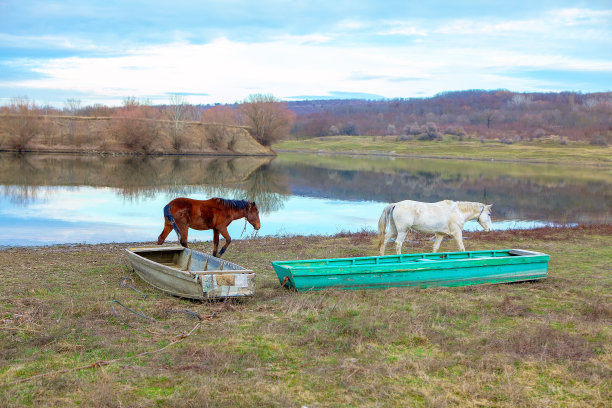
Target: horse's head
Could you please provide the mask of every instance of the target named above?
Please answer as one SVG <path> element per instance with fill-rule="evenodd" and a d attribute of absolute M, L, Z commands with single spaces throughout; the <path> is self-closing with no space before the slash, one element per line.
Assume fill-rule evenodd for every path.
<path fill-rule="evenodd" d="M 255 202 L 249 202 L 247 206 L 247 211 L 246 218 L 248 222 L 252 225 L 255 230 L 259 230 L 260 229 L 260 225 L 259 212 L 257 206 Z"/>
<path fill-rule="evenodd" d="M 492 228 L 492 222 L 490 216 L 492 204 L 490 205 L 483 205 L 483 206 L 477 219 L 478 222 L 483 228 L 486 232 L 490 231 Z"/>

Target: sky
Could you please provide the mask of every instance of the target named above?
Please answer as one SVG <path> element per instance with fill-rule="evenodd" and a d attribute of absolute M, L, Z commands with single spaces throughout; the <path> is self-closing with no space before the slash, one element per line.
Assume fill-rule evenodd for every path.
<path fill-rule="evenodd" d="M 612 0 L 576 1 L 557 0 L 467 1 L 326 0 L 258 1 L 221 0 L 217 1 L 41 0 L 0 0 L 0 105 L 8 104 L 15 98 L 27 97 L 37 104 L 65 108 L 69 99 L 88 105 L 120 106 L 128 96 L 158 104 L 168 103 L 174 94 L 193 104 L 239 103 L 252 94 L 271 94 L 283 100 L 362 98 L 367 99 L 429 97 L 441 92 L 474 89 L 505 89 L 516 92 L 612 92 Z"/>

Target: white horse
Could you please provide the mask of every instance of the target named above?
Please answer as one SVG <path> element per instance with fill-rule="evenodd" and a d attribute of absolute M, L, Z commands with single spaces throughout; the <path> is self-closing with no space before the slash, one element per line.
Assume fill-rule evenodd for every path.
<path fill-rule="evenodd" d="M 437 252 L 444 237 L 448 236 L 453 237 L 461 251 L 465 251 L 462 239 L 462 232 L 464 223 L 475 218 L 487 233 L 492 227 L 490 212 L 492 206 L 476 202 L 467 202 L 446 200 L 434 203 L 428 203 L 407 200 L 396 203 L 389 204 L 383 211 L 378 223 L 379 241 L 378 245 L 381 257 L 384 255 L 386 245 L 392 238 L 396 237 L 396 253 L 401 255 L 401 247 L 410 229 L 421 232 L 435 234 L 435 241 L 433 247 L 433 252 Z M 385 231 L 389 223 L 389 232 Z"/>

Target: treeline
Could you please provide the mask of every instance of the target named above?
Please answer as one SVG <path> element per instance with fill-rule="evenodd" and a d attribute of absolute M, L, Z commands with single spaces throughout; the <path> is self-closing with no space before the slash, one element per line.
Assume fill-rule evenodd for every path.
<path fill-rule="evenodd" d="M 225 105 L 190 105 L 181 95 L 173 95 L 166 105 L 153 105 L 149 102 L 132 97 L 125 98 L 121 107 L 109 107 L 102 105 L 82 106 L 79 100 L 68 98 L 63 109 L 37 105 L 26 97 L 13 98 L 9 105 L 0 107 L 0 149 L 24 151 L 31 148 L 156 153 L 215 153 L 266 154 L 273 143 L 286 138 L 308 138 L 339 135 L 395 136 L 399 140 L 438 140 L 447 135 L 459 139 L 468 138 L 497 139 L 504 143 L 554 136 L 562 143 L 572 140 L 584 141 L 597 145 L 612 145 L 612 92 L 583 94 L 570 92 L 552 93 L 515 93 L 504 90 L 445 92 L 429 98 L 374 100 L 325 100 L 284 102 L 271 95 L 255 94 L 240 103 Z"/>
<path fill-rule="evenodd" d="M 584 140 L 596 144 L 612 144 L 612 92 L 583 94 L 570 92 L 552 93 L 516 93 L 503 90 L 472 90 L 456 92 L 445 92 L 430 98 L 395 99 L 389 100 L 326 100 L 289 102 L 288 106 L 297 116 L 292 132 L 295 137 L 306 138 L 336 135 L 396 135 L 399 139 L 416 138 L 428 140 L 441 137 L 442 133 L 454 135 L 459 138 L 465 137 L 496 138 L 510 143 L 515 140 L 539 138 L 554 135 L 570 140 Z"/>

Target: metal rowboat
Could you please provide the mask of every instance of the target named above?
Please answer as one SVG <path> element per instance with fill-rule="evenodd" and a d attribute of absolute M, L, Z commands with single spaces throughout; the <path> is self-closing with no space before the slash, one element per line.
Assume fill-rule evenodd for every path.
<path fill-rule="evenodd" d="M 180 246 L 171 247 L 150 247 L 130 248 L 126 249 L 127 255 L 136 274 L 149 284 L 167 293 L 180 297 L 201 300 L 205 299 L 235 297 L 253 296 L 255 287 L 255 273 L 236 264 L 204 253 Z"/>

